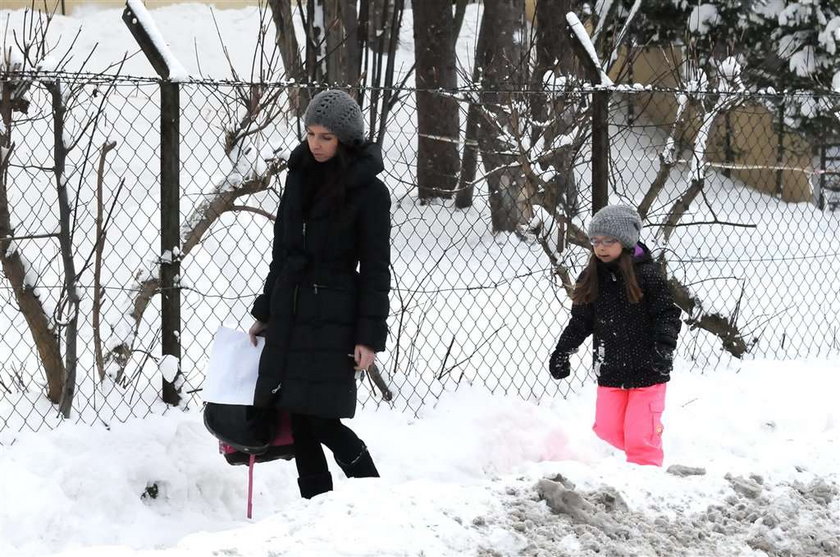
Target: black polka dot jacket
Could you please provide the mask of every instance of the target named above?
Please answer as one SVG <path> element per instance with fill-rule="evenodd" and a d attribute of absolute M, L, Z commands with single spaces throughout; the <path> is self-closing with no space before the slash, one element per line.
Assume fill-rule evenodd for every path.
<path fill-rule="evenodd" d="M 643 295 L 641 301 L 634 304 L 629 302 L 621 273 L 617 266 L 598 262 L 599 295 L 593 303 L 573 305 L 570 319 L 557 344 L 557 351 L 572 353 L 592 334 L 596 356 L 596 373 L 600 387 L 639 388 L 670 381 L 670 366 L 666 369 L 654 365 L 655 357 L 670 359 L 676 345 L 681 325 L 679 308 L 674 304 L 666 279 L 659 266 L 652 260 L 649 249 L 640 242 L 633 252 L 635 274 Z"/>

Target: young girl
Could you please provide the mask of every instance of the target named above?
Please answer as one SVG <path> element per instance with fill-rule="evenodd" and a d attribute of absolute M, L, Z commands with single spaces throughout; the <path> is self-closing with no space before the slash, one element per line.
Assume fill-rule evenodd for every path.
<path fill-rule="evenodd" d="M 627 462 L 660 466 L 663 460 L 661 415 L 664 409 L 666 387 L 672 367 L 672 357 L 681 325 L 679 308 L 673 303 L 665 277 L 653 260 L 647 247 L 639 241 L 642 222 L 637 212 L 632 207 L 617 205 L 604 207 L 593 216 L 588 231 L 593 251 L 587 266 L 579 278 L 572 296 L 571 319 L 562 334 L 549 362 L 550 372 L 556 380 L 570 375 L 569 357 L 589 335 L 593 334 L 598 382 L 594 431 L 601 438 L 626 453 Z"/>
<path fill-rule="evenodd" d="M 340 420 L 354 416 L 357 395 L 354 370 L 367 369 L 386 342 L 390 279 L 390 196 L 386 187 L 376 176 L 384 169 L 378 145 L 365 141 L 362 112 L 354 99 L 340 90 L 326 90 L 314 96 L 304 115 L 307 137 L 289 156 L 288 175 L 274 227 L 274 240 L 270 266 L 262 294 L 256 298 L 251 314 L 257 319 L 249 330 L 254 344 L 256 335 L 265 334 L 266 343 L 261 356 L 254 406 L 275 406 L 290 412 L 300 494 L 307 499 L 332 489 L 333 484 L 322 445 L 328 447 L 340 468 L 349 477 L 378 477 L 378 472 L 364 442 Z"/>

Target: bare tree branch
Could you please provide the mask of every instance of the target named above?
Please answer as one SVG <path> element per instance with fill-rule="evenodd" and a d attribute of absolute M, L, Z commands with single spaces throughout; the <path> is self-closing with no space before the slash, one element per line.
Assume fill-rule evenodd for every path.
<path fill-rule="evenodd" d="M 274 161 L 263 174 L 238 184 L 230 184 L 227 179 L 216 185 L 213 192 L 193 211 L 182 229 L 181 248 L 181 257 L 186 257 L 196 247 L 213 224 L 222 214 L 240 207 L 234 203 L 239 198 L 266 190 L 275 176 L 285 168 L 285 161 Z M 118 341 L 104 357 L 105 363 L 109 365 L 113 362 L 116 368 L 110 375 L 121 378 L 133 352 L 133 344 L 144 313 L 155 294 L 159 292 L 160 286 L 158 274 L 148 271 L 136 286 L 134 296 L 126 316 L 130 322 L 131 330 L 129 334 Z"/>
<path fill-rule="evenodd" d="M 100 381 L 105 379 L 105 369 L 102 348 L 100 318 L 101 320 L 101 301 L 102 297 L 101 280 L 101 274 L 103 255 L 103 249 L 105 237 L 105 224 L 103 220 L 103 187 L 106 157 L 108 153 L 116 147 L 116 141 L 104 142 L 100 150 L 96 187 L 96 239 L 94 249 L 95 256 L 93 285 L 94 289 L 92 305 L 92 322 L 95 362 Z"/>

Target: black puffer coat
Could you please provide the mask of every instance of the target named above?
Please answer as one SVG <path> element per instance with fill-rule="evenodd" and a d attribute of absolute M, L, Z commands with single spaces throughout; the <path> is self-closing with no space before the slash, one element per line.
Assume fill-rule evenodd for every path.
<path fill-rule="evenodd" d="M 316 196 L 307 215 L 303 211 L 304 189 L 308 185 L 306 171 L 312 160 L 305 142 L 292 151 L 289 161 L 289 172 L 275 223 L 272 259 L 263 292 L 254 303 L 251 315 L 268 324 L 255 395 L 255 406 L 275 404 L 292 412 L 330 418 L 353 417 L 356 404 L 353 351 L 357 343 L 378 351 L 384 350 L 387 335 L 388 295 L 390 284 L 390 196 L 386 186 L 375 176 L 384 169 L 378 145 L 369 145 L 353 160 L 344 176 L 346 191 L 343 206 L 338 210 L 327 196 Z"/>
<path fill-rule="evenodd" d="M 652 358 L 655 349 L 668 355 L 674 351 L 681 326 L 679 308 L 674 304 L 665 278 L 657 265 L 653 262 L 647 247 L 640 243 L 634 254 L 634 271 L 643 295 L 641 301 L 634 304 L 629 302 L 624 281 L 620 271 L 614 266 L 597 261 L 599 295 L 591 304 L 575 304 L 572 308 L 570 321 L 558 341 L 557 350 L 570 353 L 576 351 L 586 337 L 592 334 L 597 357 L 596 370 L 599 385 L 607 387 L 639 388 L 669 381 L 671 375 L 655 372 Z"/>

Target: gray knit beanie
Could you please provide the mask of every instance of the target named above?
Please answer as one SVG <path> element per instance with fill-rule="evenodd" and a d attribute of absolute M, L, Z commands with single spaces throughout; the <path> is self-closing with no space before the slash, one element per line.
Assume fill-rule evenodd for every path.
<path fill-rule="evenodd" d="M 314 95 L 304 114 L 304 122 L 305 126 L 316 125 L 321 125 L 333 132 L 341 143 L 348 145 L 361 144 L 364 140 L 364 123 L 361 110 L 357 102 L 346 92 L 339 90 L 326 90 Z"/>
<path fill-rule="evenodd" d="M 642 222 L 638 213 L 634 208 L 624 205 L 612 205 L 601 208 L 593 217 L 589 225 L 588 234 L 590 238 L 597 236 L 608 236 L 619 240 L 624 248 L 632 248 L 638 243 L 642 226 Z"/>

